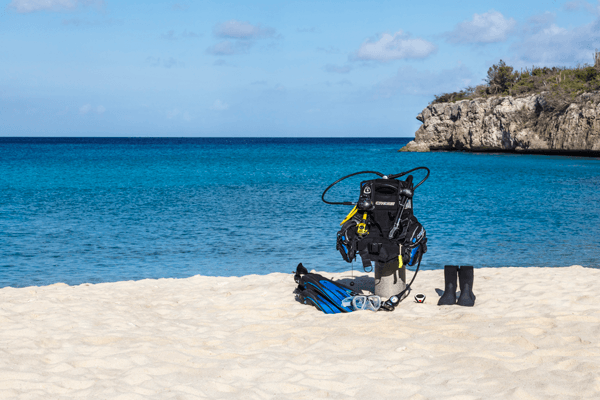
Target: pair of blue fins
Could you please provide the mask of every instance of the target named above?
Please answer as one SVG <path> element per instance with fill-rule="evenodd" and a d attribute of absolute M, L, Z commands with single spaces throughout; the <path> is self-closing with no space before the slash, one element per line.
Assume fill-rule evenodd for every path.
<path fill-rule="evenodd" d="M 351 305 L 344 304 L 343 300 L 349 297 L 359 296 L 360 294 L 342 285 L 315 273 L 309 273 L 307 269 L 300 263 L 297 267 L 294 279 L 298 285 L 295 291 L 298 301 L 304 304 L 311 305 L 315 307 L 326 314 L 330 314 L 345 313 L 354 311 Z M 389 306 L 381 308 L 388 311 L 390 311 L 394 309 Z"/>

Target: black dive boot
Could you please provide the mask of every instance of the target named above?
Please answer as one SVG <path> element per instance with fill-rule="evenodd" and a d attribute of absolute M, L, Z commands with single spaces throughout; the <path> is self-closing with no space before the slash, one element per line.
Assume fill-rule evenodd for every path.
<path fill-rule="evenodd" d="M 459 277 L 460 288 L 461 292 L 457 304 L 462 306 L 466 306 L 473 307 L 475 302 L 476 297 L 472 292 L 474 276 L 474 271 L 473 266 L 461 266 L 458 271 Z"/>
<path fill-rule="evenodd" d="M 450 265 L 444 266 L 445 289 L 443 294 L 438 301 L 438 305 L 452 305 L 456 303 L 457 277 L 458 266 Z"/>

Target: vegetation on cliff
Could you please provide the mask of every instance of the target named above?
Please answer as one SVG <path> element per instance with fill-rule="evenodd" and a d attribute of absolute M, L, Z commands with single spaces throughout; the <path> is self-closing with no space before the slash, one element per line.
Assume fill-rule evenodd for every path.
<path fill-rule="evenodd" d="M 581 94 L 600 90 L 600 52 L 596 51 L 594 55 L 594 65 L 583 64 L 574 68 L 558 67 L 534 67 L 518 71 L 501 61 L 489 68 L 484 84 L 474 87 L 468 87 L 458 92 L 435 95 L 432 104 L 446 102 L 454 102 L 462 100 L 500 96 L 514 96 L 519 97 L 534 94 L 543 94 L 546 101 L 545 108 L 549 111 L 564 111 Z"/>

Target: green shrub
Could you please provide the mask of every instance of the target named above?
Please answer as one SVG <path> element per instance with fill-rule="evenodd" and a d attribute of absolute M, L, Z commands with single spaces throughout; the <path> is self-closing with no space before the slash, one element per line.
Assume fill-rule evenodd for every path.
<path fill-rule="evenodd" d="M 509 66 L 502 60 L 488 69 L 485 85 L 480 85 L 474 88 L 469 87 L 458 92 L 446 93 L 434 96 L 432 103 L 451 102 L 468 99 L 480 98 L 490 96 L 504 96 L 508 95 L 519 96 L 548 92 L 547 99 L 551 99 L 548 103 L 552 109 L 566 109 L 573 99 L 582 93 L 600 90 L 600 52 L 596 51 L 594 55 L 594 65 L 579 65 L 575 68 L 557 67 L 538 67 L 526 68 L 520 71 L 515 71 L 513 67 Z"/>
<path fill-rule="evenodd" d="M 518 79 L 519 75 L 517 72 L 513 72 L 513 67 L 507 66 L 502 59 L 498 64 L 493 66 L 488 69 L 486 82 L 487 82 L 490 94 L 504 93 L 508 94 L 510 89 Z"/>
<path fill-rule="evenodd" d="M 445 93 L 441 95 L 434 95 L 435 99 L 432 102 L 432 104 L 438 103 L 449 102 L 454 102 L 470 98 L 473 94 L 476 88 L 473 87 L 468 87 L 459 92 Z"/>

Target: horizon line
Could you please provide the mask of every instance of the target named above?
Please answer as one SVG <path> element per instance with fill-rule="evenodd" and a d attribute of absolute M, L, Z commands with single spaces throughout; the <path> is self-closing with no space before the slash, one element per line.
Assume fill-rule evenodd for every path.
<path fill-rule="evenodd" d="M 277 136 L 0 136 L 0 139 L 36 139 L 34 138 L 45 139 L 53 138 L 60 139 L 151 139 L 155 138 L 178 139 L 414 139 L 414 137 L 404 137 L 382 136 L 373 137 L 351 136 Z"/>

